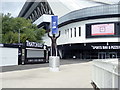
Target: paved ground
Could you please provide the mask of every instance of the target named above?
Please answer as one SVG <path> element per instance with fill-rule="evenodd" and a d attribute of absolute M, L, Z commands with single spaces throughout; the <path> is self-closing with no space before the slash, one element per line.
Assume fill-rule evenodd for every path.
<path fill-rule="evenodd" d="M 5 88 L 92 88 L 91 83 L 90 85 L 91 77 L 91 67 L 92 63 L 91 61 L 87 62 L 78 60 L 74 61 L 75 60 L 70 60 L 68 63 L 68 60 L 65 60 L 61 61 L 62 65 L 60 67 L 60 71 L 58 72 L 51 72 L 49 71 L 49 67 L 46 66 L 49 64 L 42 64 L 44 65 L 39 64 L 33 65 L 25 65 L 23 69 L 23 66 L 18 67 L 19 70 L 14 69 L 12 72 L 10 69 L 10 71 L 6 68 L 7 70 L 0 75 L 2 75 L 1 80 L 2 78 L 2 87 Z M 22 69 L 20 68 L 21 67 L 22 67 Z M 15 65 L 14 67 L 16 67 Z"/>
<path fill-rule="evenodd" d="M 43 63 L 39 64 L 29 64 L 25 65 L 13 66 L 6 66 L 1 68 L 0 66 L 0 73 L 1 71 L 4 72 L 12 71 L 25 70 L 38 68 L 48 67 L 49 65 L 49 63 Z M 73 64 L 77 63 L 86 62 L 90 60 L 85 61 L 87 60 L 83 61 L 85 60 L 76 59 L 72 59 L 66 60 L 62 59 L 61 61 L 60 59 L 60 64 L 62 65 Z"/>

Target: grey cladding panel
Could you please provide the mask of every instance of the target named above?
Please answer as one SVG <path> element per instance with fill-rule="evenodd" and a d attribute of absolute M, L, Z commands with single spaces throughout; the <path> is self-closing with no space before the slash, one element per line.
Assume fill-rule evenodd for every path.
<path fill-rule="evenodd" d="M 27 53 L 27 58 L 33 58 L 34 57 L 39 58 L 44 57 L 44 50 L 29 50 L 28 48 Z"/>

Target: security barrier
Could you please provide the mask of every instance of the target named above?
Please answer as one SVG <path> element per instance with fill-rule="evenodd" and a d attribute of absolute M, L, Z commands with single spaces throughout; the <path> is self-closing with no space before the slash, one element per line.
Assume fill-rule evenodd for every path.
<path fill-rule="evenodd" d="M 117 59 L 101 59 L 97 60 L 93 60 L 93 65 L 92 70 L 93 68 L 92 73 L 92 82 L 99 88 L 119 88 L 120 90 L 120 83 L 118 82 L 120 82 L 119 78 L 120 80 L 119 68 L 118 70 L 119 66 L 119 60 Z"/>

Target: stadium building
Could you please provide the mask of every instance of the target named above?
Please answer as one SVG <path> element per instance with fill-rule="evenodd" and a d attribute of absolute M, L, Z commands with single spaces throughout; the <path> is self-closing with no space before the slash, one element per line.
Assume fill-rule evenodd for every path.
<path fill-rule="evenodd" d="M 37 0 L 30 0 L 26 2 L 21 11 L 19 14 L 19 17 L 23 17 L 27 19 L 31 19 L 33 22 L 33 24 L 37 24 L 38 27 L 46 29 L 46 32 L 49 32 L 50 27 L 51 17 L 53 15 L 58 15 L 59 17 L 59 25 L 58 25 L 60 32 L 61 30 L 61 35 L 57 42 L 58 46 L 58 51 L 61 58 L 68 58 L 87 59 L 96 59 L 115 58 L 120 58 L 120 41 L 119 43 L 120 35 L 120 8 L 120 4 L 116 3 L 106 2 L 98 2 L 98 0 L 68 0 L 70 1 L 64 0 Z M 48 34 L 46 34 L 43 39 L 46 45 L 50 47 L 51 46 L 51 42 L 47 35 Z"/>

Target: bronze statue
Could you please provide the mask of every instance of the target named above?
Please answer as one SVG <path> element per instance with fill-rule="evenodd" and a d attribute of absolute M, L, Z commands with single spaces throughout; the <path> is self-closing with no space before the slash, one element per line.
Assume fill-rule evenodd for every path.
<path fill-rule="evenodd" d="M 60 32 L 59 30 L 59 35 L 57 36 L 56 37 L 54 33 L 53 36 L 50 36 L 49 31 L 48 33 L 48 37 L 52 38 L 51 39 L 52 44 L 51 45 L 52 51 L 52 55 L 50 56 L 57 56 L 57 46 L 56 42 L 58 37 L 60 37 Z"/>

